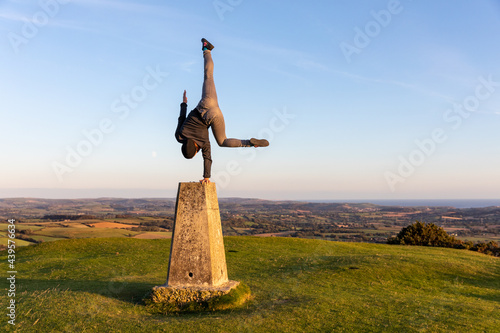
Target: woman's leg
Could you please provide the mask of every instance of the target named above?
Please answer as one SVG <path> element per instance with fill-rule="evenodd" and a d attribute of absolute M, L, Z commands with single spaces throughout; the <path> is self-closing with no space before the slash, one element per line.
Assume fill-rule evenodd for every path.
<path fill-rule="evenodd" d="M 224 118 L 221 111 L 217 115 L 213 120 L 211 124 L 212 132 L 219 146 L 224 147 L 251 147 L 252 145 L 249 140 L 243 140 L 231 138 L 226 138 L 225 127 L 225 123 Z"/>
<path fill-rule="evenodd" d="M 211 54 L 211 51 L 207 49 L 203 51 L 204 63 L 204 79 L 202 91 L 202 97 L 197 107 L 198 111 L 207 124 L 212 127 L 212 132 L 219 146 L 224 147 L 239 147 L 266 146 L 269 143 L 265 140 L 258 140 L 254 142 L 226 137 L 225 128 L 225 123 L 223 115 L 218 105 L 218 101 L 215 86 L 213 74 L 214 70 L 214 65 Z"/>
<path fill-rule="evenodd" d="M 215 86 L 213 73 L 214 71 L 214 65 L 211 54 L 211 50 L 206 50 L 203 52 L 204 62 L 204 79 L 202 91 L 202 96 L 200 101 L 197 107 L 198 111 L 203 115 L 211 109 L 218 107 L 218 103 L 216 90 Z"/>

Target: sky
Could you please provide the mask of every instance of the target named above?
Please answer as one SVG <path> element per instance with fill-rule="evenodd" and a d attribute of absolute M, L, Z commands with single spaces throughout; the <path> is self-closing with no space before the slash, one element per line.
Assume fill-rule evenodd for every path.
<path fill-rule="evenodd" d="M 217 183 L 219 198 L 231 196 L 281 200 L 401 199 L 500 199 L 500 42 L 500 2 L 496 0 L 417 1 L 405 0 L 356 1 L 348 0 L 289 1 L 239 0 L 173 1 L 63 0 L 0 0 L 0 197 L 84 198 L 89 197 L 175 197 L 178 183 L 201 180 L 204 168 L 201 153 L 191 160 L 184 159 L 174 135 L 183 91 L 187 91 L 189 111 L 194 108 L 200 99 L 203 77 L 202 36 L 214 44 L 215 81 L 228 137 L 246 139 L 253 137 L 269 139 L 268 148 L 219 148 L 211 133 L 213 166 L 211 180 Z"/>

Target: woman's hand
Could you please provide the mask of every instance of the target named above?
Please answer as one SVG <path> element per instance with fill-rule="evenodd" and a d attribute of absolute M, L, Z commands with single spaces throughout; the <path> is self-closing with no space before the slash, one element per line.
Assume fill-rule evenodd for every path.
<path fill-rule="evenodd" d="M 205 178 L 201 180 L 200 179 L 200 183 L 205 184 L 209 184 L 210 183 L 210 179 L 209 178 Z"/>

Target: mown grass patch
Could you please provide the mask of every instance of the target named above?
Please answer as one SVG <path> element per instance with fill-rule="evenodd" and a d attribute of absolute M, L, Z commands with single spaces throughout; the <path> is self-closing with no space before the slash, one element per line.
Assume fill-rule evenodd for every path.
<path fill-rule="evenodd" d="M 46 228 L 35 233 L 37 234 L 35 235 L 42 236 L 58 238 L 94 238 L 117 237 L 127 237 L 136 235 L 139 232 L 136 232 L 124 229 L 100 228 L 74 228 L 70 227 L 52 227 Z"/>

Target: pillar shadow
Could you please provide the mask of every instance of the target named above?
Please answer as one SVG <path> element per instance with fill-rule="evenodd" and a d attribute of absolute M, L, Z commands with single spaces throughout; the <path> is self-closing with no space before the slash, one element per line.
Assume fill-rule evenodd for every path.
<path fill-rule="evenodd" d="M 18 288 L 18 292 L 27 292 L 43 291 L 50 289 L 56 289 L 62 291 L 86 292 L 104 296 L 127 302 L 134 304 L 143 304 L 142 300 L 156 284 L 143 282 L 115 281 L 87 280 L 48 280 L 26 279 L 18 279 L 16 282 Z"/>

